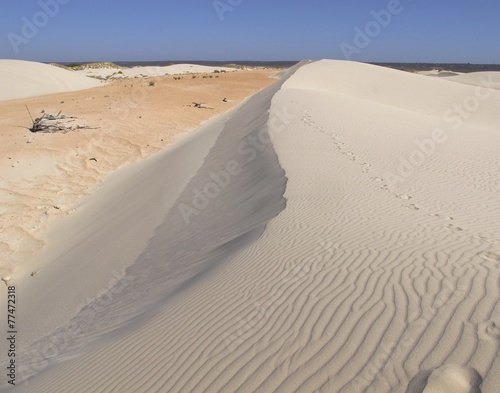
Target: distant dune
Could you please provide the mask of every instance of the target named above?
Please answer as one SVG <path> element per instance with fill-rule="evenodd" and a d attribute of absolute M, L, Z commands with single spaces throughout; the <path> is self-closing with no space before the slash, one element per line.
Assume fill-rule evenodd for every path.
<path fill-rule="evenodd" d="M 155 66 L 151 66 L 127 68 L 123 68 L 119 69 L 106 67 L 98 68 L 93 67 L 89 68 L 80 69 L 74 72 L 87 76 L 102 78 L 113 78 L 117 79 L 124 78 L 147 77 L 155 76 L 172 75 L 195 73 L 212 73 L 215 71 L 232 72 L 237 71 L 233 68 L 221 67 L 216 67 L 188 64 L 175 64 L 177 65 L 163 66 L 159 67 Z"/>
<path fill-rule="evenodd" d="M 500 72 L 475 72 L 473 73 L 463 74 L 456 76 L 450 77 L 447 79 L 457 82 L 475 86 L 488 87 L 486 88 L 500 89 Z"/>
<path fill-rule="evenodd" d="M 23 301 L 18 324 L 24 326 L 17 392 L 152 392 L 497 393 L 500 382 L 500 206 L 499 157 L 500 91 L 356 62 L 325 60 L 299 64 L 280 75 L 280 80 L 223 115 L 211 120 L 168 150 L 112 176 L 81 208 L 79 213 L 59 225 L 54 243 L 40 258 L 41 272 L 18 282 Z M 1 389 L 8 389 L 3 376 Z"/>
<path fill-rule="evenodd" d="M 9 100 L 42 95 L 61 92 L 82 90 L 103 85 L 102 83 L 94 79 L 88 78 L 55 66 L 34 62 L 15 60 L 4 60 L 0 59 L 0 85 L 2 88 L 0 91 L 0 100 Z"/>
<path fill-rule="evenodd" d="M 86 67 L 82 69 L 74 70 L 67 67 L 20 60 L 0 60 L 0 84 L 3 88 L 0 92 L 0 100 L 10 100 L 61 92 L 76 91 L 101 86 L 103 82 L 95 79 L 106 80 L 108 77 L 112 79 L 172 75 L 194 73 L 211 73 L 215 71 L 232 72 L 237 71 L 233 68 L 221 67 L 215 67 L 187 64 L 180 64 L 162 67 L 145 67 L 123 68 L 116 66 L 110 66 L 111 63 L 102 63 L 102 67 Z"/>

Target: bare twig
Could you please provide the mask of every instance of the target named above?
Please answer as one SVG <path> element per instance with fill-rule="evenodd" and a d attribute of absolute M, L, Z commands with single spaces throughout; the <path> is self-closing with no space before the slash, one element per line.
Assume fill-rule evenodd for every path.
<path fill-rule="evenodd" d="M 74 126 L 69 124 L 75 121 L 76 117 L 72 116 L 68 116 L 62 115 L 60 110 L 56 115 L 47 114 L 43 112 L 41 117 L 33 120 L 28 108 L 27 108 L 29 113 L 32 120 L 32 127 L 28 129 L 32 132 L 40 132 L 44 133 L 55 132 L 61 132 L 66 133 L 72 130 L 81 129 L 96 129 L 100 127 L 91 127 L 84 125 L 78 125 Z"/>
<path fill-rule="evenodd" d="M 212 107 L 205 106 L 205 103 L 201 102 L 194 102 L 192 103 L 194 107 L 204 109 L 215 109 Z"/>
<path fill-rule="evenodd" d="M 26 108 L 33 124 L 34 124 L 34 121 L 32 116 L 27 105 L 25 105 Z"/>

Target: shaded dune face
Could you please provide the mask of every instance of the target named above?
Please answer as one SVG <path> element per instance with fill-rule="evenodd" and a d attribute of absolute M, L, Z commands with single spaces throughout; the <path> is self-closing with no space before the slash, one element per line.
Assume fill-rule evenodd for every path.
<path fill-rule="evenodd" d="M 180 194 L 170 210 L 157 212 L 164 216 L 145 248 L 133 264 L 126 269 L 125 276 L 106 292 L 83 308 L 78 315 L 71 320 L 68 325 L 78 326 L 78 334 L 73 336 L 70 344 L 53 356 L 48 356 L 47 365 L 73 357 L 80 349 L 86 349 L 106 338 L 114 337 L 136 327 L 138 322 L 142 323 L 160 307 L 168 306 L 168 300 L 189 287 L 200 278 L 218 268 L 232 256 L 248 246 L 262 234 L 267 222 L 279 214 L 286 206 L 284 195 L 287 180 L 269 139 L 261 136 L 266 132 L 272 98 L 294 69 L 291 69 L 280 81 L 252 97 L 226 120 L 214 145 L 205 158 L 202 166 Z M 131 198 L 138 198 L 135 190 L 142 177 L 155 176 L 159 173 L 174 170 L 168 151 L 149 171 L 129 180 Z M 67 325 L 36 343 L 26 350 L 25 364 L 30 364 L 29 354 L 48 346 L 51 338 L 68 329 Z M 37 373 L 29 370 L 22 378 L 29 378 Z M 143 203 L 142 199 L 129 203 L 132 207 Z M 109 214 L 108 207 L 104 207 L 102 214 Z M 200 143 L 198 138 L 188 143 Z M 121 192 L 128 192 L 120 185 Z M 91 254 L 100 250 L 88 250 Z"/>

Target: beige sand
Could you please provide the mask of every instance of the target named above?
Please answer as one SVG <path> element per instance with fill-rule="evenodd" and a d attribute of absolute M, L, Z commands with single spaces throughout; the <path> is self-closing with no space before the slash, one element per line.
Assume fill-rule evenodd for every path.
<path fill-rule="evenodd" d="M 201 73 L 195 80 L 189 75 L 178 81 L 169 76 L 119 81 L 94 89 L 12 101 L 0 101 L 0 136 L 2 140 L 0 147 L 0 234 L 0 277 L 7 279 L 18 274 L 29 274 L 39 269 L 29 263 L 31 256 L 44 248 L 47 228 L 52 220 L 72 213 L 75 202 L 93 191 L 106 175 L 127 164 L 141 160 L 167 148 L 180 135 L 208 119 L 230 109 L 244 98 L 276 81 L 270 78 L 276 71 L 247 71 L 216 75 Z M 74 123 L 99 128 L 95 130 L 80 130 L 62 134 L 31 133 L 26 128 L 32 123 L 24 105 L 28 106 L 35 118 L 43 110 L 51 114 L 61 113 L 78 117 Z M 66 77 L 71 81 L 73 76 L 89 80 L 91 85 L 100 82 L 51 66 L 26 62 L 30 72 L 51 70 L 60 80 L 60 88 L 67 88 Z M 31 91 L 24 89 L 24 94 L 39 95 L 41 82 L 31 84 Z M 209 109 L 192 108 L 192 101 L 204 101 Z M 214 78 L 202 78 L 208 74 Z M 154 80 L 154 87 L 148 84 Z"/>
<path fill-rule="evenodd" d="M 19 357 L 20 375 L 30 379 L 18 388 L 19 392 L 286 392 L 475 393 L 496 393 L 500 382 L 500 265 L 499 111 L 500 91 L 363 64 L 321 60 L 291 71 L 279 82 L 198 130 L 165 152 L 114 175 L 52 235 L 51 244 L 38 262 L 44 267 L 36 276 L 22 278 L 16 283 L 25 300 L 19 316 L 25 340 Z"/>

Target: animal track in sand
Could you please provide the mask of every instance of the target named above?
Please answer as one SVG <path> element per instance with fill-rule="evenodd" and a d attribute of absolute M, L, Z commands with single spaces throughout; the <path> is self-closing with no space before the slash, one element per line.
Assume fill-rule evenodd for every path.
<path fill-rule="evenodd" d="M 420 210 L 420 209 L 417 205 L 413 204 L 409 204 L 411 205 L 406 205 L 409 209 L 414 210 Z"/>
<path fill-rule="evenodd" d="M 485 236 L 478 235 L 474 235 L 466 228 L 455 225 L 450 223 L 450 224 L 445 225 L 445 228 L 451 231 L 456 233 L 461 232 L 467 233 L 471 235 L 469 240 L 474 241 L 471 239 L 479 240 L 479 243 L 486 243 L 495 246 L 500 245 L 500 241 L 489 238 Z M 500 262 L 500 251 L 487 251 L 476 254 L 485 260 L 492 262 Z M 443 215 L 436 213 L 432 213 L 427 216 L 439 218 L 447 221 L 453 221 L 454 217 Z"/>
<path fill-rule="evenodd" d="M 334 133 L 328 133 L 323 126 L 318 125 L 312 118 L 309 112 L 310 110 L 306 109 L 301 119 L 304 124 L 313 128 L 329 137 L 332 141 L 335 146 L 340 152 L 340 153 L 348 156 L 351 161 L 355 161 L 357 158 L 353 152 L 342 150 L 342 148 L 345 144 L 342 142 L 337 140 L 338 134 Z"/>
<path fill-rule="evenodd" d="M 431 213 L 433 214 L 429 214 L 429 216 L 433 216 L 439 218 L 447 220 L 454 220 L 454 218 L 453 217 L 440 215 L 441 214 Z"/>
<path fill-rule="evenodd" d="M 351 161 L 355 161 L 357 159 L 355 155 L 353 155 L 355 154 L 349 151 L 341 151 L 341 154 L 343 154 L 347 156 Z"/>
<path fill-rule="evenodd" d="M 455 232 L 460 232 L 464 231 L 464 229 L 460 227 L 456 226 L 452 224 L 449 224 L 445 227 L 448 229 Z"/>
<path fill-rule="evenodd" d="M 331 134 L 326 131 L 325 128 L 319 125 L 313 120 L 308 110 L 306 110 L 301 118 L 302 122 L 308 126 L 312 127 L 322 133 L 329 137 L 332 141 L 335 147 L 339 150 L 341 154 L 345 155 L 349 160 L 353 161 L 357 161 L 358 157 L 352 152 L 347 150 L 343 150 L 344 143 L 335 139 L 339 136 L 334 133 Z M 371 170 L 371 165 L 365 162 L 359 163 L 362 168 L 362 173 L 369 173 Z M 378 177 L 378 181 L 382 181 L 384 180 Z"/>
<path fill-rule="evenodd" d="M 478 336 L 480 340 L 495 341 L 500 341 L 500 325 L 498 324 L 492 319 L 492 320 L 487 321 L 478 325 Z"/>
<path fill-rule="evenodd" d="M 472 238 L 476 239 L 482 242 L 490 244 L 495 246 L 499 246 L 500 245 L 500 241 L 498 240 L 491 239 L 485 236 L 475 235 L 473 235 Z"/>
<path fill-rule="evenodd" d="M 405 200 L 410 200 L 414 197 L 408 195 L 402 194 L 397 194 L 396 197 L 397 198 Z"/>
<path fill-rule="evenodd" d="M 371 169 L 371 165 L 367 163 L 361 163 L 359 164 L 363 167 L 362 172 L 363 173 L 368 173 Z"/>
<path fill-rule="evenodd" d="M 479 254 L 480 257 L 486 260 L 493 262 L 500 262 L 500 252 L 493 252 L 489 251 L 487 252 L 483 252 Z"/>

